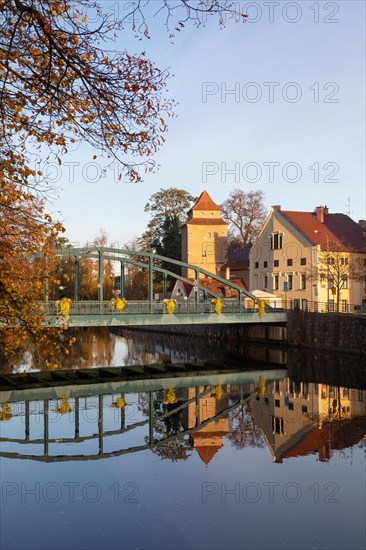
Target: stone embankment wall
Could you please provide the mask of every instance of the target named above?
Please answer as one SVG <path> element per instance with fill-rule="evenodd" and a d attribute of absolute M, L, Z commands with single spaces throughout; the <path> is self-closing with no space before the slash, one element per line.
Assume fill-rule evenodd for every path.
<path fill-rule="evenodd" d="M 287 344 L 291 346 L 343 352 L 350 353 L 366 354 L 366 316 L 362 316 L 336 313 L 313 313 L 298 311 L 294 311 L 288 313 L 287 338 Z"/>
<path fill-rule="evenodd" d="M 340 313 L 317 313 L 298 311 L 288 312 L 288 321 L 287 326 L 243 325 L 231 325 L 227 330 L 228 341 L 254 342 L 318 350 L 325 350 L 357 354 L 366 354 L 366 316 L 351 315 Z"/>

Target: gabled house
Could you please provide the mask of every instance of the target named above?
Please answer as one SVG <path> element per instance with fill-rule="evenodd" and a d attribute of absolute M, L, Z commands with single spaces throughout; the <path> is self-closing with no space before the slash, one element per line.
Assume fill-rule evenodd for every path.
<path fill-rule="evenodd" d="M 227 285 L 209 277 L 200 279 L 200 286 L 213 292 L 218 295 L 220 295 L 225 298 L 237 298 L 237 291 Z M 192 300 L 196 298 L 197 287 L 195 287 L 194 280 L 193 278 L 187 278 L 193 283 L 191 284 L 178 280 L 177 279 L 171 293 L 171 298 L 178 300 L 188 298 L 186 299 Z M 242 279 L 232 279 L 230 281 L 247 291 Z M 210 299 L 210 295 L 207 293 L 208 299 Z M 202 294 L 206 291 L 201 289 Z M 205 296 L 201 295 L 200 300 Z"/>
<path fill-rule="evenodd" d="M 357 223 L 344 214 L 331 214 L 326 206 L 318 206 L 314 212 L 286 211 L 276 204 L 272 209 L 257 239 L 250 252 L 250 292 L 257 289 L 270 292 L 285 300 L 300 300 L 305 308 L 307 301 L 318 303 L 320 311 L 334 310 L 338 302 L 340 311 L 348 311 L 350 304 L 366 311 L 366 283 L 365 272 L 366 246 L 366 230 L 362 221 Z"/>

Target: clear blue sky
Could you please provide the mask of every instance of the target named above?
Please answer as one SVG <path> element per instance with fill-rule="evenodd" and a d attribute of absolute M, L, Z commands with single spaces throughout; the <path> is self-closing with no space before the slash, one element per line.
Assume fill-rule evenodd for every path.
<path fill-rule="evenodd" d="M 262 2 L 235 2 L 240 6 L 249 6 L 247 12 L 257 22 L 241 24 L 229 19 L 225 29 L 219 30 L 217 20 L 209 19 L 205 28 L 186 27 L 171 44 L 161 20 L 152 21 L 152 40 L 135 40 L 133 32 L 126 28 L 119 36 L 115 47 L 133 52 L 144 51 L 161 69 L 169 67 L 174 76 L 169 82 L 169 94 L 180 103 L 176 108 L 177 118 L 170 120 L 166 143 L 155 157 L 160 166 L 158 173 L 145 175 L 142 183 L 134 184 L 116 181 L 113 170 L 107 169 L 105 177 L 98 180 L 97 168 L 91 164 L 94 150 L 82 146 L 63 158 L 63 162 L 77 162 L 72 179 L 70 165 L 64 165 L 58 175 L 60 193 L 49 209 L 59 211 L 71 242 L 82 244 L 93 240 L 101 228 L 107 232 L 110 241 L 122 245 L 143 232 L 149 219 L 143 210 L 151 194 L 160 189 L 172 186 L 185 189 L 197 196 L 205 188 L 217 203 L 224 201 L 233 189 L 263 189 L 267 207 L 277 203 L 287 210 L 311 210 L 317 205 L 326 204 L 332 212 L 347 212 L 349 196 L 352 219 L 366 218 L 365 183 L 365 7 L 364 1 L 302 2 L 274 2 L 269 6 Z M 125 2 L 102 1 L 105 10 L 124 10 Z"/>

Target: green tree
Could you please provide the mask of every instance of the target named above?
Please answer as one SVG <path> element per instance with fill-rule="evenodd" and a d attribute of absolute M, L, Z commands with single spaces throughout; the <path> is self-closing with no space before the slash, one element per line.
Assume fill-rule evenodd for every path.
<path fill-rule="evenodd" d="M 150 197 L 149 201 L 145 206 L 145 212 L 150 212 L 151 216 L 147 230 L 143 236 L 143 240 L 149 248 L 158 254 L 164 256 L 177 260 L 181 260 L 181 226 L 185 223 L 188 211 L 192 205 L 197 199 L 188 192 L 177 188 L 172 187 L 167 189 L 161 189 Z M 180 275 L 180 267 L 165 261 L 162 267 Z"/>

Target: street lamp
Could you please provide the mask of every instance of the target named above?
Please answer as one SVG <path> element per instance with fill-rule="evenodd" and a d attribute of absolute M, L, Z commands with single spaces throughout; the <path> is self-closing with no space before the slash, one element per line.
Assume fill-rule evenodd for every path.
<path fill-rule="evenodd" d="M 326 232 L 315 229 L 314 232 L 314 233 L 318 234 L 320 233 L 324 234 L 326 238 L 327 248 L 327 307 L 329 313 L 329 265 L 330 261 L 329 254 L 329 240 L 328 236 Z"/>

